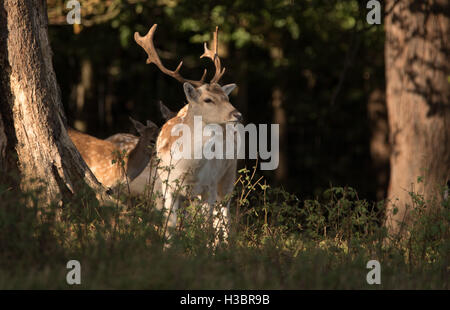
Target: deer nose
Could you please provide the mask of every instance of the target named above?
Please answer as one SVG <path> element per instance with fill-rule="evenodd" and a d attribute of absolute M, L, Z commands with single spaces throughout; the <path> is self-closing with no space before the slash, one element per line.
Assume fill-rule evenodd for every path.
<path fill-rule="evenodd" d="M 235 111 L 232 112 L 231 115 L 233 117 L 237 120 L 235 121 L 241 122 L 243 118 L 241 113 L 235 110 Z"/>

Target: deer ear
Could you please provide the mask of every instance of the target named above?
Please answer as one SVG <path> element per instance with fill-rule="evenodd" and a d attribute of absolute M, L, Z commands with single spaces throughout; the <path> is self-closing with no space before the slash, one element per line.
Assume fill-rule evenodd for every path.
<path fill-rule="evenodd" d="M 149 120 L 147 120 L 146 122 L 146 126 L 147 128 L 154 127 L 152 128 L 157 128 L 157 125 L 153 122 Z"/>
<path fill-rule="evenodd" d="M 143 133 L 145 129 L 145 125 L 144 125 L 140 122 L 136 120 L 132 119 L 134 118 L 129 117 L 130 120 L 133 124 L 135 128 L 138 132 L 139 134 L 143 134 Z"/>
<path fill-rule="evenodd" d="M 196 90 L 194 86 L 187 82 L 186 81 L 183 85 L 184 91 L 188 102 L 196 102 L 199 96 L 199 91 Z"/>
<path fill-rule="evenodd" d="M 159 105 L 161 113 L 165 121 L 166 121 L 172 118 L 176 115 L 176 113 L 172 111 L 165 105 L 164 105 L 162 101 L 159 101 Z"/>
<path fill-rule="evenodd" d="M 222 89 L 226 94 L 228 97 L 229 95 L 237 86 L 236 84 L 232 83 L 233 84 L 229 84 L 222 86 Z"/>

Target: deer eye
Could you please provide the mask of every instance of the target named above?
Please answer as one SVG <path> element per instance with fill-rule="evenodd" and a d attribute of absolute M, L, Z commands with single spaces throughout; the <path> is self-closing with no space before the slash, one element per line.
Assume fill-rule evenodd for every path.
<path fill-rule="evenodd" d="M 203 102 L 208 103 L 213 103 L 212 99 L 208 98 L 207 98 L 203 100 L 205 101 Z"/>

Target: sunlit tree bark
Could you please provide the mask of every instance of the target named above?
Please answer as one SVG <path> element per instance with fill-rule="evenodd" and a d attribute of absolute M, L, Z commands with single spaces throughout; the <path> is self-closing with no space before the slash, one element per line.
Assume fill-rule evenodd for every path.
<path fill-rule="evenodd" d="M 389 0 L 386 6 L 387 10 L 392 10 L 386 17 L 385 22 L 386 38 L 385 49 L 387 96 L 387 105 L 392 149 L 390 161 L 391 167 L 390 183 L 388 193 L 389 202 L 386 224 L 390 232 L 398 232 L 402 221 L 408 222 L 407 206 L 413 204 L 408 191 L 414 191 L 423 194 L 426 200 L 441 196 L 440 189 L 450 177 L 450 86 L 449 79 L 450 32 L 449 1 L 443 0 L 415 1 L 411 0 L 399 1 Z M 393 215 L 394 208 L 398 208 L 398 212 Z"/>
<path fill-rule="evenodd" d="M 68 136 L 65 127 L 66 122 L 61 102 L 58 86 L 52 64 L 52 55 L 47 32 L 47 23 L 46 2 L 37 0 L 16 1 L 6 0 L 0 3 L 0 113 L 2 117 L 6 142 L 4 155 L 1 161 L 6 171 L 17 171 L 21 178 L 21 186 L 27 188 L 43 185 L 43 198 L 48 201 L 67 198 L 76 193 L 78 189 L 86 185 L 100 192 L 104 191 L 84 162 Z"/>

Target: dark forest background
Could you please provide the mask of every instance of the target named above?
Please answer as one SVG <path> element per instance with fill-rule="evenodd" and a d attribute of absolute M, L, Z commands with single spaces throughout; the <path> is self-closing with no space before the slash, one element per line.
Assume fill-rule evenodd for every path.
<path fill-rule="evenodd" d="M 154 65 L 145 65 L 146 54 L 133 40 L 134 31 L 144 35 L 155 22 L 158 26 L 154 42 L 165 65 L 173 70 L 183 58 L 182 75 L 192 79 L 199 79 L 205 66 L 211 75 L 214 67 L 206 60 L 198 58 L 203 52 L 203 42 L 211 40 L 215 25 L 219 26 L 219 54 L 227 70 L 221 84 L 235 82 L 239 87 L 230 100 L 244 116 L 245 123 L 280 123 L 280 167 L 275 171 L 266 173 L 270 183 L 280 185 L 303 198 L 315 197 L 331 185 L 348 186 L 356 188 L 361 197 L 376 201 L 384 198 L 389 176 L 388 130 L 384 97 L 384 25 L 369 25 L 366 21 L 367 1 L 347 0 L 228 1 L 134 0 L 81 1 L 82 25 L 67 25 L 65 2 L 61 0 L 49 0 L 48 4 L 50 37 L 56 74 L 70 126 L 100 138 L 120 132 L 134 132 L 128 116 L 143 121 L 150 119 L 162 126 L 162 122 L 157 103 L 160 99 L 172 110 L 179 110 L 184 104 L 184 94 L 180 83 L 160 72 Z"/>

